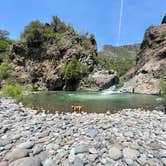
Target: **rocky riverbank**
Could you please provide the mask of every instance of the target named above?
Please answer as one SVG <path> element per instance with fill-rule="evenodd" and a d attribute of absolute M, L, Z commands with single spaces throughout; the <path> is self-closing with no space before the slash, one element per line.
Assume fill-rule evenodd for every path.
<path fill-rule="evenodd" d="M 103 166 L 101 165 L 110 166 L 125 166 L 129 165 L 136 166 L 142 165 L 151 166 L 166 166 L 166 116 L 163 112 L 157 111 L 147 111 L 139 109 L 127 109 L 115 114 L 97 114 L 77 113 L 53 114 L 55 115 L 41 113 L 39 114 L 32 110 L 16 104 L 10 99 L 0 99 L 0 166 L 54 166 L 58 165 L 65 166 Z"/>

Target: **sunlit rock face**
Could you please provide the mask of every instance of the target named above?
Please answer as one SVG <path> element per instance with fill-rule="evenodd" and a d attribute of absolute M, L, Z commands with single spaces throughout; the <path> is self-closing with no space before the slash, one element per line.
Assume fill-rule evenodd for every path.
<path fill-rule="evenodd" d="M 58 23 L 63 27 L 60 29 L 52 32 L 53 37 L 47 36 L 47 38 L 43 38 L 34 40 L 26 41 L 28 40 L 23 40 L 19 41 L 13 45 L 11 52 L 10 60 L 13 70 L 12 76 L 14 80 L 20 83 L 25 84 L 33 84 L 37 90 L 42 90 L 46 89 L 51 90 L 61 90 L 65 89 L 70 90 L 75 90 L 76 86 L 79 82 L 85 75 L 81 75 L 79 79 L 67 84 L 62 74 L 61 67 L 66 63 L 70 62 L 74 56 L 82 65 L 86 65 L 88 69 L 87 74 L 92 72 L 96 63 L 97 50 L 96 46 L 96 42 L 93 35 L 81 35 L 77 33 L 74 29 L 70 28 L 62 22 Z M 42 24 L 43 28 L 50 28 L 55 29 L 55 26 L 47 23 L 48 24 Z M 61 29 L 63 28 L 66 30 Z"/>
<path fill-rule="evenodd" d="M 133 92 L 151 94 L 160 94 L 160 81 L 162 77 L 166 74 L 166 24 L 162 24 L 158 26 L 152 26 L 147 29 L 145 33 L 143 41 L 141 45 L 139 53 L 137 55 L 137 62 L 136 67 L 135 67 L 130 71 L 124 77 L 127 81 L 124 86 L 125 87 L 121 88 L 122 91 Z M 165 16 L 163 20 L 165 20 L 166 18 Z"/>
<path fill-rule="evenodd" d="M 104 90 L 110 88 L 110 87 L 118 84 L 119 83 L 119 79 L 116 72 L 115 71 L 101 70 L 99 71 L 97 71 L 91 74 L 87 77 L 81 80 L 80 84 L 79 82 L 78 90 L 85 91 L 99 91 Z"/>

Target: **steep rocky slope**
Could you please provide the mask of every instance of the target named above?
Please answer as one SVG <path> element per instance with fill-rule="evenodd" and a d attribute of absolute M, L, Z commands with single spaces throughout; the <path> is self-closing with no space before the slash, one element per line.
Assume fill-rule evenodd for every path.
<path fill-rule="evenodd" d="M 25 27 L 24 31 L 21 35 L 21 40 L 14 44 L 12 50 L 11 49 L 10 62 L 13 70 L 12 75 L 12 79 L 19 83 L 24 84 L 32 84 L 36 90 L 88 90 L 92 91 L 101 90 L 106 88 L 112 85 L 117 82 L 118 78 L 115 72 L 110 72 L 105 70 L 101 71 L 107 75 L 102 78 L 103 74 L 101 72 L 100 75 L 97 79 L 93 79 L 93 84 L 95 88 L 91 87 L 92 80 L 91 77 L 96 72 L 98 73 L 96 65 L 98 65 L 97 58 L 97 53 L 96 42 L 94 36 L 88 33 L 84 34 L 79 34 L 70 26 L 65 24 L 57 17 L 53 17 L 53 21 L 50 23 L 46 23 L 44 24 L 39 21 L 32 21 L 29 25 Z"/>
<path fill-rule="evenodd" d="M 47 24 L 49 23 L 43 24 L 38 21 L 34 21 L 29 24 L 25 29 L 22 35 L 21 41 L 14 44 L 11 53 L 10 60 L 13 70 L 12 76 L 14 80 L 20 83 L 27 84 L 33 84 L 36 89 L 40 90 L 44 89 L 53 90 L 75 90 L 78 83 L 84 76 L 93 71 L 94 66 L 96 63 L 97 50 L 96 47 L 96 42 L 93 36 L 88 34 L 84 35 L 79 35 L 72 27 L 67 25 L 62 22 L 56 17 L 51 24 Z M 63 71 L 62 71 L 65 65 L 69 64 L 72 60 L 78 65 L 73 67 L 70 72 L 68 70 L 68 75 L 74 72 L 80 77 L 74 79 L 66 80 Z M 80 67 L 80 71 L 76 71 L 76 67 Z M 87 71 L 82 72 L 82 67 Z"/>
<path fill-rule="evenodd" d="M 124 86 L 121 90 L 123 91 L 140 93 L 151 94 L 159 94 L 160 92 L 160 80 L 166 73 L 166 25 L 165 18 L 164 18 L 161 25 L 157 26 L 152 26 L 147 29 L 144 36 L 144 39 L 141 45 L 139 53 L 137 54 L 136 65 L 133 69 L 130 70 L 124 78 L 125 78 L 127 82 L 126 82 Z"/>

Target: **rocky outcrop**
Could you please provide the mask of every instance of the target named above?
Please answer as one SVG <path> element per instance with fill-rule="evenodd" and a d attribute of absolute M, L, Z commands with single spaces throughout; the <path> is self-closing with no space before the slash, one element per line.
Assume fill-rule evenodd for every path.
<path fill-rule="evenodd" d="M 117 85 L 119 83 L 119 79 L 116 73 L 117 72 L 112 71 L 102 70 L 101 71 L 97 71 L 92 74 L 91 74 L 87 77 L 82 80 L 81 81 L 78 87 L 78 90 L 87 91 L 99 91 L 107 89 L 114 85 Z"/>
<path fill-rule="evenodd" d="M 66 89 L 75 90 L 71 84 L 67 84 L 61 70 L 62 66 L 66 63 L 70 62 L 73 57 L 74 57 L 82 64 L 88 67 L 88 73 L 92 72 L 96 63 L 96 59 L 97 53 L 96 44 L 95 40 L 92 35 L 81 35 L 77 34 L 74 30 L 63 23 L 60 22 L 60 27 L 58 31 L 56 26 L 51 24 L 41 24 L 40 26 L 48 31 L 47 38 L 43 37 L 39 39 L 31 40 L 26 39 L 20 41 L 13 45 L 10 57 L 10 62 L 12 66 L 13 70 L 12 76 L 14 81 L 15 80 L 20 83 L 25 84 L 33 84 L 36 89 L 39 90 L 47 89 L 50 90 L 61 90 Z M 74 84 L 78 84 L 80 80 L 79 80 L 75 80 Z M 25 30 L 24 35 L 30 32 Z M 51 33 L 52 36 L 50 38 L 50 30 L 52 30 Z M 36 31 L 39 29 L 35 29 L 35 33 Z M 81 80 L 84 76 L 81 76 Z M 44 34 L 42 32 L 41 36 Z M 63 31 L 61 30 L 66 29 Z"/>
<path fill-rule="evenodd" d="M 166 13 L 162 21 L 162 24 L 166 24 Z"/>
<path fill-rule="evenodd" d="M 123 91 L 140 93 L 151 94 L 160 94 L 160 78 L 166 74 L 166 24 L 161 24 L 163 25 L 149 27 L 146 31 L 144 37 L 144 39 L 142 43 L 140 48 L 140 52 L 137 55 L 136 63 L 136 67 L 135 67 L 130 71 L 124 77 L 127 81 L 124 86 L 121 90 Z"/>

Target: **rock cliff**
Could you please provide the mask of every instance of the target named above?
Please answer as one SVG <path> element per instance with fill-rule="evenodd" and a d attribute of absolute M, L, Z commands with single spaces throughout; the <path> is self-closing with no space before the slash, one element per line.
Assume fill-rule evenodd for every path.
<path fill-rule="evenodd" d="M 45 89 L 52 90 L 75 90 L 80 80 L 86 75 L 93 71 L 94 66 L 96 63 L 97 50 L 96 47 L 96 42 L 93 35 L 86 34 L 82 35 L 78 34 L 72 27 L 67 25 L 62 22 L 56 17 L 52 23 L 48 23 L 44 24 L 37 21 L 31 22 L 25 29 L 22 35 L 21 41 L 19 41 L 15 44 L 13 46 L 10 57 L 10 62 L 12 66 L 13 71 L 12 75 L 13 79 L 20 83 L 25 84 L 33 84 L 36 89 L 41 90 Z M 80 73 L 83 71 L 76 71 L 73 65 L 73 71 L 68 71 L 69 75 L 69 72 L 80 72 L 79 78 L 68 80 L 66 80 L 62 70 L 65 64 L 66 65 L 74 58 L 78 61 L 80 65 L 84 65 L 84 67 L 87 67 L 86 73 Z"/>
<path fill-rule="evenodd" d="M 164 18 L 161 25 L 157 26 L 152 26 L 150 27 L 146 30 L 142 44 L 141 44 L 139 53 L 137 55 L 136 62 L 136 66 L 129 71 L 125 76 L 126 81 L 127 81 L 124 86 L 121 90 L 123 91 L 139 93 L 152 94 L 159 94 L 160 92 L 160 81 L 163 76 L 166 75 L 166 27 L 165 16 Z"/>

